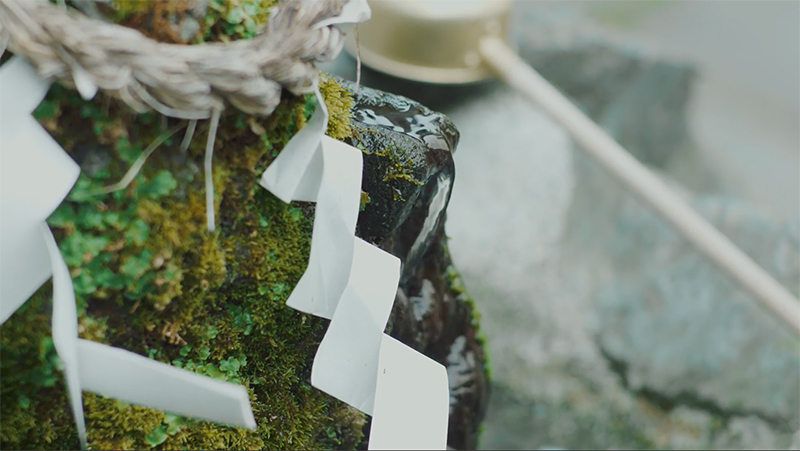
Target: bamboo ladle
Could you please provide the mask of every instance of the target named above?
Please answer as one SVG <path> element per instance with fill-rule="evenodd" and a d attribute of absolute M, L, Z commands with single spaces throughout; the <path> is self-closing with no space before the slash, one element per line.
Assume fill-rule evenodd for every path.
<path fill-rule="evenodd" d="M 565 128 L 584 149 L 667 220 L 702 252 L 723 269 L 789 327 L 800 335 L 800 301 L 719 231 L 702 217 L 539 74 L 519 57 L 506 40 L 510 14 L 511 0 L 369 0 L 373 18 L 359 25 L 357 42 L 351 39 L 347 45 L 349 52 L 359 55 L 364 64 L 382 72 L 401 78 L 436 84 L 459 84 L 473 82 L 497 76 L 535 102 Z"/>

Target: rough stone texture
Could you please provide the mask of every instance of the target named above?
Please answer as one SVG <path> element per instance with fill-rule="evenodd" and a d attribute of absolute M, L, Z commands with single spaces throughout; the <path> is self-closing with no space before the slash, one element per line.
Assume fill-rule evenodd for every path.
<path fill-rule="evenodd" d="M 465 291 L 448 252 L 444 230 L 445 211 L 449 200 L 454 177 L 453 151 L 458 142 L 458 131 L 449 119 L 405 98 L 362 87 L 354 97 L 354 136 L 351 141 L 365 151 L 365 177 L 361 187 L 371 198 L 359 217 L 358 233 L 400 258 L 403 265 L 400 284 L 387 330 L 392 336 L 441 363 L 447 368 L 450 385 L 450 413 L 448 445 L 457 449 L 474 449 L 477 445 L 478 429 L 488 402 L 488 372 L 474 304 Z"/>
<path fill-rule="evenodd" d="M 757 416 L 775 427 L 792 430 L 800 421 L 800 356 L 796 337 L 777 320 L 766 314 L 739 287 L 656 218 L 649 210 L 631 202 L 620 213 L 615 234 L 609 244 L 618 265 L 639 267 L 634 279 L 615 280 L 598 295 L 599 345 L 607 357 L 620 363 L 623 378 L 631 390 L 655 394 L 665 402 L 699 406 L 729 416 Z M 765 269 L 796 294 L 800 285 L 800 241 L 797 222 L 785 223 L 768 217 L 746 204 L 732 200 L 707 197 L 694 202 L 695 208 Z"/>
<path fill-rule="evenodd" d="M 418 204 L 431 202 L 440 185 L 444 197 L 438 208 L 443 211 L 449 198 L 454 172 L 452 153 L 458 144 L 458 132 L 452 122 L 444 116 L 408 99 L 368 88 L 363 86 L 354 97 L 353 137 L 349 139 L 349 143 L 365 151 L 364 164 L 371 169 L 365 172 L 361 188 L 370 197 L 360 216 L 358 231 L 361 236 L 373 238 L 385 236 L 396 231 Z M 344 80 L 338 81 L 353 92 L 355 85 Z M 440 215 L 438 211 L 431 216 L 438 219 Z"/>

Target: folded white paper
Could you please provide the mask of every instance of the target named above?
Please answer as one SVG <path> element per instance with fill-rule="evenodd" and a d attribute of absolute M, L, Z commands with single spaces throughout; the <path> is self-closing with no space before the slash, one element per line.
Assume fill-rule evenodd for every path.
<path fill-rule="evenodd" d="M 47 93 L 50 83 L 39 76 L 34 68 L 25 59 L 14 56 L 0 68 L 0 90 L 2 97 L 0 104 L 0 323 L 5 322 L 50 276 L 50 263 L 46 247 L 38 224 L 49 216 L 67 194 L 78 176 L 79 168 L 30 115 Z"/>
<path fill-rule="evenodd" d="M 286 303 L 295 309 L 332 320 L 316 354 L 312 369 L 312 385 L 374 417 L 369 449 L 391 448 L 446 449 L 449 395 L 446 369 L 442 365 L 383 334 L 393 304 L 399 278 L 400 261 L 396 258 L 354 236 L 360 201 L 362 154 L 359 150 L 323 135 L 327 122 L 327 112 L 317 91 L 318 106 L 308 124 L 290 141 L 262 177 L 261 185 L 286 202 L 293 200 L 317 201 L 308 267 Z"/>
<path fill-rule="evenodd" d="M 372 414 L 378 368 L 378 357 L 381 339 L 392 308 L 400 275 L 400 263 L 399 259 L 356 237 L 351 271 L 349 280 L 327 331 L 318 349 L 312 368 L 311 382 L 314 386 L 368 414 Z"/>
<path fill-rule="evenodd" d="M 144 357 L 128 351 L 85 340 L 79 339 L 77 344 L 80 380 L 82 387 L 86 390 L 129 402 L 196 418 L 255 429 L 256 423 L 249 402 L 249 396 L 245 387 L 204 376 Z"/>
<path fill-rule="evenodd" d="M 50 261 L 39 226 L 55 209 L 66 196 L 77 179 L 80 169 L 74 162 L 41 126 L 28 113 L 24 113 L 14 121 L 12 130 L 4 122 L 0 129 L 0 323 L 4 321 L 36 291 L 50 277 Z M 10 90 L 8 97 L 14 98 L 14 91 Z M 5 88 L 0 87 L 4 91 L 3 102 L 7 97 Z"/>
<path fill-rule="evenodd" d="M 42 101 L 50 87 L 50 82 L 42 78 L 37 72 L 25 59 L 15 55 L 0 68 L 0 89 L 2 93 L 2 100 L 0 104 L 0 126 L 5 134 L 12 129 L 11 124 L 16 120 L 30 114 Z"/>
<path fill-rule="evenodd" d="M 290 140 L 262 175 L 260 181 L 260 185 L 268 190 L 285 203 L 295 200 L 309 202 L 316 202 L 322 176 L 322 156 L 320 152 L 320 141 L 327 127 L 328 119 L 328 112 L 318 88 L 315 92 L 316 102 L 316 107 L 311 117 L 307 122 Z"/>
<path fill-rule="evenodd" d="M 86 430 L 84 419 L 80 378 L 78 370 L 78 354 L 76 345 L 78 340 L 77 317 L 73 287 L 71 277 L 48 225 L 44 222 L 40 222 L 40 231 L 46 243 L 50 259 L 53 276 L 52 336 L 54 346 L 63 365 L 69 399 L 82 448 L 87 448 Z"/>
<path fill-rule="evenodd" d="M 211 378 L 155 361 L 125 350 L 78 338 L 74 291 L 70 274 L 47 224 L 43 222 L 39 225 L 50 255 L 53 275 L 53 318 L 52 325 L 53 343 L 63 364 L 71 406 L 77 425 L 82 446 L 86 448 L 86 432 L 84 423 L 81 391 L 86 390 L 130 402 L 202 419 L 251 428 L 255 428 L 255 422 L 249 403 L 248 393 L 244 387 Z"/>
<path fill-rule="evenodd" d="M 447 374 L 443 366 L 387 335 L 383 335 L 380 350 L 380 359 L 369 444 L 369 450 L 386 450 L 390 449 L 423 450 L 446 449 L 449 406 L 449 392 Z"/>
<path fill-rule="evenodd" d="M 317 200 L 308 267 L 288 299 L 287 305 L 300 311 L 331 319 L 349 278 L 353 251 L 353 243 L 360 202 L 362 161 L 361 151 L 339 141 L 323 135 L 318 152 L 322 155 L 323 169 Z"/>

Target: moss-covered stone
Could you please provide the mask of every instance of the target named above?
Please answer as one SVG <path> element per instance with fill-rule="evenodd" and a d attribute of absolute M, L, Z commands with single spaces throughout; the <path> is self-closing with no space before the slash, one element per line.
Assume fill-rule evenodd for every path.
<path fill-rule="evenodd" d="M 112 449 L 280 449 L 355 446 L 360 438 L 363 415 L 311 387 L 306 376 L 326 321 L 298 313 L 284 303 L 304 270 L 309 250 L 313 213 L 302 204 L 285 204 L 257 185 L 258 176 L 305 120 L 306 99 L 286 96 L 274 115 L 264 120 L 232 112 L 223 117 L 215 146 L 214 181 L 218 230 L 211 234 L 205 230 L 205 200 L 202 174 L 203 126 L 186 153 L 179 152 L 180 135 L 172 136 L 151 157 L 127 189 L 98 195 L 98 190 L 119 180 L 147 145 L 178 122 L 165 123 L 155 114 L 135 115 L 117 101 L 101 96 L 87 103 L 74 92 L 55 85 L 34 114 L 82 168 L 81 176 L 65 202 L 48 219 L 73 278 L 82 337 L 124 348 L 201 374 L 246 385 L 250 393 L 259 430 L 250 431 L 169 416 L 159 411 L 126 404 L 88 393 L 83 397 L 90 444 L 93 448 Z M 0 436 L 3 448 L 73 448 L 78 445 L 57 360 L 50 338 L 50 289 L 44 287 L 2 326 L 2 422 Z M 337 103 L 347 105 L 336 99 L 328 106 L 336 113 Z"/>
<path fill-rule="evenodd" d="M 314 210 L 310 204 L 285 204 L 257 185 L 258 177 L 315 110 L 315 96 L 293 97 L 286 94 L 270 118 L 247 116 L 231 109 L 222 118 L 215 146 L 213 179 L 217 230 L 210 234 L 205 227 L 205 188 L 202 169 L 207 123 L 201 123 L 187 152 L 180 151 L 183 123 L 153 114 L 137 115 L 116 100 L 101 95 L 89 102 L 56 84 L 34 115 L 81 167 L 81 176 L 68 197 L 48 220 L 72 275 L 79 315 L 80 337 L 112 345 L 201 374 L 246 386 L 258 426 L 255 431 L 217 425 L 87 393 L 83 395 L 89 446 L 96 449 L 350 449 L 364 445 L 365 415 L 310 386 L 311 363 L 328 321 L 287 308 L 285 301 L 306 268 Z M 485 408 L 486 373 L 476 311 L 460 284 L 444 244 L 443 224 L 445 201 L 433 213 L 429 206 L 438 191 L 449 193 L 453 175 L 452 155 L 458 136 L 451 122 L 414 103 L 411 110 L 400 108 L 410 101 L 365 89 L 354 101 L 350 85 L 323 75 L 319 85 L 330 114 L 327 135 L 360 146 L 365 153 L 358 235 L 403 258 L 405 270 L 398 297 L 419 297 L 424 280 L 434 283 L 439 294 L 433 300 L 443 314 L 416 319 L 401 302 L 388 326 L 393 335 L 468 378 L 469 390 L 457 384 L 451 394 L 450 446 L 475 447 L 475 433 Z M 0 359 L 0 448 L 76 449 L 78 443 L 58 359 L 50 339 L 51 289 L 48 283 L 0 327 Z M 165 1 L 145 10 L 142 3 L 117 1 L 114 19 L 164 41 L 180 42 L 170 35 L 182 17 L 198 18 L 190 0 Z M 249 38 L 236 9 L 256 4 L 258 23 L 263 23 L 270 0 L 210 1 L 196 39 L 219 40 Z M 420 111 L 433 121 L 382 141 L 379 127 L 359 122 L 359 105 L 365 98 L 387 103 L 383 111 L 402 123 Z M 119 181 L 149 144 L 164 139 L 127 188 L 103 195 L 103 188 Z M 452 360 L 459 339 L 474 358 Z M 432 230 L 426 230 L 429 215 L 436 220 Z"/>
<path fill-rule="evenodd" d="M 314 211 L 304 204 L 285 204 L 257 185 L 258 177 L 313 111 L 314 98 L 285 96 L 270 118 L 251 117 L 232 110 L 223 116 L 215 145 L 214 172 L 217 230 L 211 234 L 205 230 L 205 197 L 202 163 L 207 125 L 201 124 L 187 153 L 179 150 L 182 133 L 170 137 L 150 158 L 127 188 L 107 194 L 97 194 L 102 188 L 118 181 L 152 141 L 182 125 L 154 114 L 136 115 L 119 101 L 100 95 L 87 103 L 75 92 L 55 84 L 34 115 L 83 169 L 75 187 L 48 220 L 72 276 L 78 308 L 80 337 L 123 348 L 201 374 L 245 385 L 248 389 L 259 429 L 252 431 L 193 420 L 84 392 L 83 399 L 90 447 L 97 449 L 302 449 L 355 447 L 361 439 L 364 415 L 308 385 L 311 362 L 327 321 L 288 308 L 284 302 L 306 267 Z M 50 448 L 76 449 L 78 443 L 58 359 L 50 339 L 51 291 L 48 283 L 0 327 L 0 394 L 0 446 L 5 449 Z M 198 36 L 207 40 L 246 39 L 266 20 L 271 0 L 210 1 Z M 175 17 L 196 13 L 188 1 L 142 2 L 114 1 L 114 19 L 163 41 L 182 42 L 173 32 Z M 351 100 L 334 80 L 324 79 L 321 86 L 333 119 L 329 128 L 334 137 L 348 137 Z"/>

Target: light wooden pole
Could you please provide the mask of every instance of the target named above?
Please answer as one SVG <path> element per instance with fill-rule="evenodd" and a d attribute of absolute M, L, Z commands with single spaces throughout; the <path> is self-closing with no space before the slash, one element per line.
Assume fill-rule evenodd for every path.
<path fill-rule="evenodd" d="M 718 230 L 700 215 L 538 73 L 517 55 L 504 39 L 510 8 L 510 0 L 372 0 L 373 19 L 360 25 L 360 55 L 365 64 L 392 75 L 424 82 L 449 84 L 466 83 L 497 76 L 532 100 L 567 130 L 581 147 L 668 221 L 688 240 L 795 332 L 800 334 L 800 301 Z M 348 47 L 353 53 L 356 46 L 351 42 Z"/>

